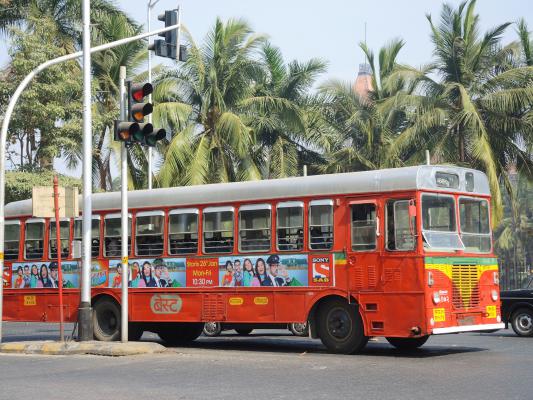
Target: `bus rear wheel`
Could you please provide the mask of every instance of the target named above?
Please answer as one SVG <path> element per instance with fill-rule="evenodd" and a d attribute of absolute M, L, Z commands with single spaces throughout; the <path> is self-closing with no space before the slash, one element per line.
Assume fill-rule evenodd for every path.
<path fill-rule="evenodd" d="M 390 337 L 386 337 L 386 340 L 393 346 L 398 349 L 403 350 L 413 350 L 418 348 L 422 346 L 426 343 L 430 336 L 421 336 L 423 337 L 411 338 L 404 338 Z"/>
<path fill-rule="evenodd" d="M 167 344 L 173 346 L 186 345 L 190 343 L 200 336 L 202 332 L 204 324 L 200 323 L 168 323 L 164 326 L 160 327 L 157 332 L 158 336 Z"/>
<path fill-rule="evenodd" d="M 363 323 L 357 307 L 339 299 L 335 299 L 327 302 L 321 306 L 318 311 L 317 328 L 319 337 L 328 350 L 334 353 L 345 354 L 350 354 L 355 353 L 363 349 L 368 341 L 368 337 L 364 335 Z"/>
<path fill-rule="evenodd" d="M 120 330 L 121 314 L 119 305 L 114 300 L 107 298 L 99 300 L 93 305 L 93 312 L 92 316 L 93 322 L 93 334 L 95 338 L 100 341 L 117 341 L 120 337 Z"/>

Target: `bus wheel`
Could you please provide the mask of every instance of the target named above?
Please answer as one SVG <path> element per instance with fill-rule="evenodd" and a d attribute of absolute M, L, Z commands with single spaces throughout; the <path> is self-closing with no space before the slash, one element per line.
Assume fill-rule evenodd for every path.
<path fill-rule="evenodd" d="M 386 337 L 386 340 L 393 346 L 398 349 L 403 350 L 413 350 L 418 348 L 425 344 L 429 337 L 430 336 L 421 336 L 423 337 L 411 338 L 404 338 L 390 337 Z"/>
<path fill-rule="evenodd" d="M 296 336 L 298 336 L 305 337 L 309 335 L 309 332 L 307 322 L 303 322 L 305 323 L 293 323 L 289 324 L 289 330 Z"/>
<path fill-rule="evenodd" d="M 521 308 L 514 312 L 512 315 L 511 321 L 512 327 L 516 334 L 520 336 L 527 337 L 533 336 L 533 310 L 525 308 Z"/>
<path fill-rule="evenodd" d="M 248 328 L 245 328 L 241 329 L 235 329 L 236 332 L 240 335 L 241 335 L 245 336 L 250 334 L 253 330 L 253 329 Z"/>
<path fill-rule="evenodd" d="M 218 322 L 206 322 L 203 328 L 203 333 L 205 336 L 212 337 L 218 336 L 222 332 L 222 328 L 220 323 Z"/>
<path fill-rule="evenodd" d="M 318 313 L 318 324 L 317 328 L 319 337 L 328 350 L 335 353 L 346 354 L 351 354 L 359 351 L 364 348 L 368 341 L 368 337 L 364 335 L 364 330 L 362 320 L 357 307 L 349 304 L 339 299 L 329 301 L 321 306 Z"/>
<path fill-rule="evenodd" d="M 121 314 L 119 305 L 113 300 L 108 298 L 104 298 L 96 302 L 93 307 L 93 333 L 96 340 L 103 341 L 117 341 L 120 337 L 120 330 Z"/>
<path fill-rule="evenodd" d="M 199 323 L 169 323 L 164 326 L 158 329 L 158 336 L 167 344 L 172 346 L 185 345 L 190 343 L 200 336 L 202 332 L 203 328 L 203 324 Z"/>

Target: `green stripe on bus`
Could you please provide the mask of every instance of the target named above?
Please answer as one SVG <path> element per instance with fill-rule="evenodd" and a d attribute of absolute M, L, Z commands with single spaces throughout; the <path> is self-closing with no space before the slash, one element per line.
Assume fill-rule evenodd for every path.
<path fill-rule="evenodd" d="M 492 257 L 486 258 L 488 257 L 425 257 L 425 264 L 443 264 L 460 263 L 464 263 L 480 265 L 492 265 L 497 264 L 497 258 Z"/>

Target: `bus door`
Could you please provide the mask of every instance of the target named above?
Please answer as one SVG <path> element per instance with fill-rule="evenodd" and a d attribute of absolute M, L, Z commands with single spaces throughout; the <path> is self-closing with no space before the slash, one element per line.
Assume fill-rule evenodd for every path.
<path fill-rule="evenodd" d="M 350 239 L 347 245 L 347 257 L 349 290 L 357 291 L 366 290 L 375 290 L 379 284 L 381 273 L 381 259 L 380 255 L 381 229 L 381 217 L 382 213 L 379 208 L 379 202 L 375 199 L 362 199 L 358 198 L 349 201 L 348 223 L 346 224 L 349 231 L 346 237 Z"/>

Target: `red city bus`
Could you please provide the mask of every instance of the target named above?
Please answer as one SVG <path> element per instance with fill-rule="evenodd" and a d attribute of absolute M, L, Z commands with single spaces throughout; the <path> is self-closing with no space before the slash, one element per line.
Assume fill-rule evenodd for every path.
<path fill-rule="evenodd" d="M 369 337 L 382 336 L 399 349 L 423 346 L 429 335 L 501 329 L 498 263 L 494 255 L 490 225 L 490 193 L 486 175 L 476 170 L 446 166 L 418 166 L 405 168 L 271 180 L 135 191 L 129 193 L 129 316 L 131 339 L 139 338 L 144 330 L 155 332 L 168 343 L 186 343 L 198 337 L 205 322 L 261 324 L 309 322 L 311 337 L 320 338 L 329 351 L 348 354 L 363 349 Z M 31 218 L 31 199 L 6 205 L 5 319 L 11 321 L 59 321 L 58 308 L 55 229 L 54 220 Z M 94 336 L 100 340 L 117 340 L 120 334 L 120 288 L 124 274 L 120 267 L 120 192 L 93 194 L 92 261 L 91 277 Z M 66 320 L 76 321 L 79 302 L 80 261 L 72 257 L 73 241 L 81 240 L 81 218 L 60 221 Z"/>

